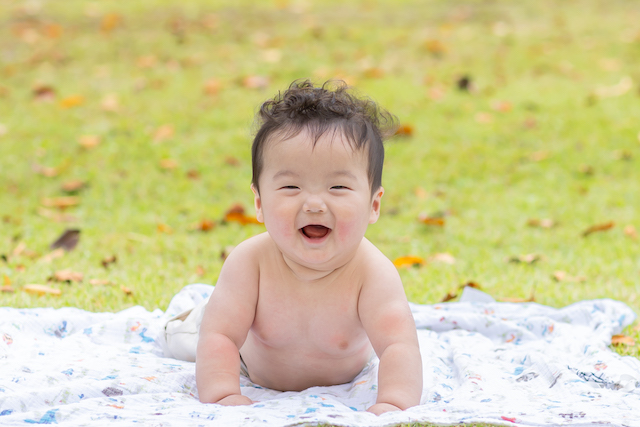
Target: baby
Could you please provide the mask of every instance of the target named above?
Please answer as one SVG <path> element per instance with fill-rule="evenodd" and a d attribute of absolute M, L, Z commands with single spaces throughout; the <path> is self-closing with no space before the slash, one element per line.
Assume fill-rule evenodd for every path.
<path fill-rule="evenodd" d="M 243 372 L 257 385 L 283 391 L 299 391 L 314 386 L 327 386 L 351 382 L 375 354 L 380 358 L 377 402 L 367 410 L 375 414 L 404 409 L 419 404 L 422 390 L 422 367 L 415 324 L 396 268 L 364 235 L 368 225 L 377 222 L 383 190 L 381 182 L 384 153 L 381 128 L 394 124 L 394 116 L 379 109 L 373 101 L 354 97 L 344 84 L 317 86 L 308 81 L 296 81 L 283 93 L 263 104 L 258 114 L 261 124 L 252 146 L 253 169 L 252 188 L 258 221 L 265 223 L 267 231 L 242 242 L 228 255 L 202 319 L 196 357 L 196 379 L 200 402 L 228 405 L 252 404 L 251 400 L 240 393 L 239 376 Z"/>

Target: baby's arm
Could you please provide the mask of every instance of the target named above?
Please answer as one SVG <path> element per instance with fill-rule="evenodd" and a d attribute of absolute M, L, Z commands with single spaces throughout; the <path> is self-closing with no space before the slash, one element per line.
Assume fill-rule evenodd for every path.
<path fill-rule="evenodd" d="M 376 404 L 367 410 L 377 415 L 398 409 L 403 410 L 420 403 L 422 388 L 422 363 L 419 348 L 415 323 L 408 305 L 400 277 L 392 263 L 385 256 L 384 260 L 376 259 L 377 265 L 370 270 L 369 279 L 363 286 L 359 301 L 359 316 L 376 353 L 380 360 L 378 378 L 378 394 Z"/>
<path fill-rule="evenodd" d="M 216 287 L 206 308 L 201 325 L 196 357 L 196 382 L 200 401 L 204 403 L 216 403 L 228 405 L 240 405 L 253 403 L 248 397 L 241 395 L 239 382 L 240 368 L 239 350 L 243 345 L 253 321 L 257 302 L 259 273 L 256 256 L 253 256 L 255 243 L 255 239 L 244 242 L 232 251 L 223 266 Z"/>

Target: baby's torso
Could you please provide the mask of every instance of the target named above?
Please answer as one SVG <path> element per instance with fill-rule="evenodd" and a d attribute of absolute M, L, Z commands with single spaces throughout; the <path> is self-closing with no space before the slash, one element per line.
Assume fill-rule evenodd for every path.
<path fill-rule="evenodd" d="M 358 269 L 350 265 L 325 280 L 314 282 L 301 282 L 287 272 L 284 261 L 276 255 L 270 255 L 268 261 L 261 264 L 258 302 L 254 321 L 241 352 L 252 380 L 263 386 L 280 390 L 302 390 L 312 386 L 340 384 L 351 381 L 362 369 L 371 357 L 372 349 L 358 315 L 358 298 L 363 279 L 357 273 Z"/>

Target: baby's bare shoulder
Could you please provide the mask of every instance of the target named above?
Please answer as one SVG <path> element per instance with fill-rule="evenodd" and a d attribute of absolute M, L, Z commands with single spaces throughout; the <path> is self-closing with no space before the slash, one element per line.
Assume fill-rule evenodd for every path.
<path fill-rule="evenodd" d="M 365 238 L 361 245 L 361 255 L 360 262 L 361 262 L 364 270 L 371 276 L 375 277 L 378 275 L 383 274 L 386 278 L 388 275 L 397 276 L 397 270 L 389 258 L 384 255 L 375 245 Z"/>

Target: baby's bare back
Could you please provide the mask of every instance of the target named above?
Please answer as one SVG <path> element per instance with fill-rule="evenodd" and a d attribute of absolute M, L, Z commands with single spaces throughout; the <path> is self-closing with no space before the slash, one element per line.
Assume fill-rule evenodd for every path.
<path fill-rule="evenodd" d="M 369 360 L 373 350 L 358 315 L 358 301 L 362 280 L 356 257 L 353 261 L 326 277 L 312 281 L 301 281 L 291 273 L 278 253 L 270 253 L 261 260 L 259 294 L 254 321 L 240 352 L 253 382 L 272 389 L 297 391 L 313 386 L 333 385 L 349 382 L 359 373 Z"/>

